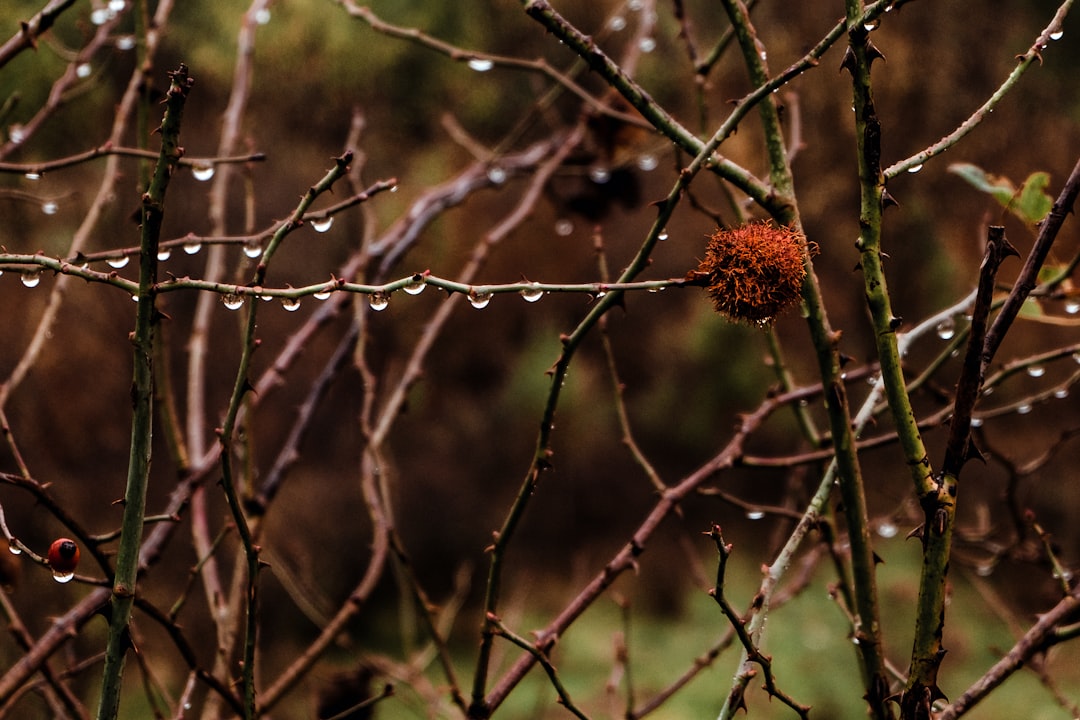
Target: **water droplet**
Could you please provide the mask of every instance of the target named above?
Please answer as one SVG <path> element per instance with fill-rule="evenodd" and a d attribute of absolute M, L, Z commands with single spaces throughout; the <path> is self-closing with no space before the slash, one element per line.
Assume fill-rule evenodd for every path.
<path fill-rule="evenodd" d="M 658 240 L 665 241 L 669 239 L 669 234 L 665 227 L 665 229 L 662 229 L 658 236 Z"/>
<path fill-rule="evenodd" d="M 23 273 L 21 277 L 22 284 L 28 288 L 33 288 L 39 285 L 41 280 L 41 271 L 36 270 Z"/>
<path fill-rule="evenodd" d="M 1025 415 L 1031 412 L 1032 407 L 1029 403 L 1025 403 L 1017 406 L 1017 413 L 1021 415 Z"/>
<path fill-rule="evenodd" d="M 898 534 L 899 530 L 898 526 L 894 523 L 890 522 L 883 522 L 878 525 L 877 530 L 878 535 L 883 538 L 893 538 Z"/>
<path fill-rule="evenodd" d="M 656 48 L 656 40 L 651 37 L 645 37 L 640 40 L 639 45 L 640 50 L 645 53 L 652 53 Z"/>
<path fill-rule="evenodd" d="M 1049 38 L 1054 41 L 1060 40 L 1063 36 L 1063 30 L 1058 29 L 1051 32 Z"/>
<path fill-rule="evenodd" d="M 1066 387 L 1062 387 L 1055 390 L 1053 396 L 1057 399 L 1066 399 L 1069 395 L 1069 389 Z"/>
<path fill-rule="evenodd" d="M 879 25 L 879 22 L 874 22 L 864 23 L 864 28 L 867 32 L 871 32 L 877 29 Z"/>
<path fill-rule="evenodd" d="M 244 305 L 244 297 L 240 294 L 229 293 L 222 296 L 222 301 L 225 307 L 230 310 L 238 310 Z"/>
<path fill-rule="evenodd" d="M 34 172 L 29 172 L 24 175 L 27 180 L 35 181 L 40 180 L 42 176 L 40 173 Z M 18 142 L 13 137 L 12 142 Z"/>
<path fill-rule="evenodd" d="M 300 305 L 300 301 L 298 298 L 282 297 L 282 306 L 286 311 L 293 312 L 299 309 Z"/>
<path fill-rule="evenodd" d="M 320 301 L 324 301 L 330 297 L 332 293 L 331 289 L 328 288 L 314 293 L 312 297 Z"/>
<path fill-rule="evenodd" d="M 127 51 L 134 49 L 137 41 L 134 35 L 120 35 L 115 41 L 114 45 L 118 50 Z"/>
<path fill-rule="evenodd" d="M 126 7 L 126 0 L 109 0 L 108 5 L 109 9 L 116 13 L 122 12 Z"/>
<path fill-rule="evenodd" d="M 1027 374 L 1031 377 L 1036 378 L 1043 377 L 1041 376 L 1045 375 L 1046 370 L 1045 366 L 1038 364 L 1032 364 L 1034 365 L 1029 365 L 1026 369 Z"/>
<path fill-rule="evenodd" d="M 485 58 L 471 58 L 466 62 L 469 68 L 477 72 L 485 72 L 489 71 L 494 67 L 494 63 L 492 60 Z"/>
<path fill-rule="evenodd" d="M 1080 351 L 1076 351 L 1078 352 L 1074 352 L 1072 356 L 1074 361 L 1079 364 L 1080 364 Z"/>
<path fill-rule="evenodd" d="M 619 15 L 616 15 L 611 17 L 608 22 L 608 26 L 610 30 L 618 32 L 626 28 L 627 22 L 623 16 Z"/>
<path fill-rule="evenodd" d="M 746 512 L 747 519 L 754 520 L 759 520 L 765 517 L 765 512 L 760 510 L 751 510 Z"/>
<path fill-rule="evenodd" d="M 975 569 L 976 575 L 983 577 L 989 577 L 993 572 L 995 566 L 993 562 L 984 563 L 978 564 Z"/>
<path fill-rule="evenodd" d="M 243 250 L 244 255 L 249 258 L 258 258 L 263 252 L 262 246 L 258 240 L 252 239 L 244 243 Z"/>
<path fill-rule="evenodd" d="M 640 12 L 644 7 L 644 0 L 629 0 L 628 5 L 627 4 L 628 9 L 634 12 Z"/>
<path fill-rule="evenodd" d="M 91 64 L 83 62 L 77 65 L 75 73 L 78 78 L 84 79 L 90 76 L 92 72 Z"/>
<path fill-rule="evenodd" d="M 469 301 L 472 306 L 477 309 L 482 309 L 486 307 L 490 304 L 492 297 L 492 293 L 482 293 L 474 290 L 469 293 Z"/>
<path fill-rule="evenodd" d="M 955 336 L 955 321 L 950 317 L 940 322 L 936 327 L 936 332 L 939 338 L 945 340 L 949 340 Z"/>
<path fill-rule="evenodd" d="M 532 283 L 530 287 L 522 289 L 520 293 L 523 298 L 526 302 L 533 303 L 538 301 L 544 296 L 544 291 L 540 288 L 538 283 Z"/>
<path fill-rule="evenodd" d="M 657 156 L 652 154 L 643 154 L 637 158 L 637 165 L 640 170 L 648 172 L 656 169 L 659 164 L 659 160 Z"/>
<path fill-rule="evenodd" d="M 198 182 L 205 182 L 210 180 L 215 175 L 215 169 L 213 165 L 196 165 L 192 167 L 192 175 Z"/>
<path fill-rule="evenodd" d="M 571 220 L 564 218 L 556 221 L 555 226 L 555 231 L 557 235 L 564 237 L 568 236 L 574 231 L 574 225 Z"/>
<path fill-rule="evenodd" d="M 385 310 L 388 306 L 389 302 L 389 294 L 382 292 L 376 292 L 369 296 L 369 304 L 372 310 L 377 311 Z"/>
<path fill-rule="evenodd" d="M 61 584 L 70 582 L 74 577 L 74 572 L 67 572 L 53 571 L 53 577 L 56 582 Z"/>
<path fill-rule="evenodd" d="M 314 220 L 311 221 L 311 226 L 316 232 L 323 233 L 327 232 L 332 227 L 334 219 L 332 215 L 327 217 Z"/>
<path fill-rule="evenodd" d="M 907 169 L 907 172 L 912 174 L 917 173 L 923 169 L 923 165 L 922 162 L 917 164 L 913 165 Z"/>
<path fill-rule="evenodd" d="M 201 241 L 194 239 L 188 239 L 183 245 L 183 250 L 186 254 L 191 255 L 197 254 L 201 249 L 202 245 Z"/>
<path fill-rule="evenodd" d="M 106 8 L 100 8 L 92 11 L 90 18 L 92 23 L 97 26 L 103 25 L 110 20 L 113 14 Z"/>
<path fill-rule="evenodd" d="M 600 166 L 591 167 L 588 173 L 590 179 L 597 184 L 606 184 L 611 178 L 611 173 L 607 168 Z"/>
<path fill-rule="evenodd" d="M 271 14 L 269 9 L 263 8 L 256 13 L 256 22 L 260 25 L 265 25 L 269 23 L 271 18 Z"/>
<path fill-rule="evenodd" d="M 497 185 L 501 184 L 506 181 L 507 175 L 505 170 L 496 166 L 494 166 L 488 169 L 487 175 L 488 179 L 493 183 Z"/>
<path fill-rule="evenodd" d="M 404 286 L 404 290 L 407 294 L 415 296 L 423 292 L 426 287 L 426 283 L 423 275 L 418 273 L 412 276 L 408 283 Z"/>
<path fill-rule="evenodd" d="M 11 537 L 8 542 L 8 546 L 9 552 L 13 555 L 19 555 L 23 552 L 16 539 Z"/>
<path fill-rule="evenodd" d="M 389 192 L 393 193 L 397 193 L 399 189 L 399 185 L 395 185 L 390 188 Z"/>
<path fill-rule="evenodd" d="M 55 201 L 46 201 L 42 204 L 41 209 L 44 214 L 49 216 L 54 215 L 58 212 L 58 205 Z"/>
<path fill-rule="evenodd" d="M 972 417 L 970 423 L 972 428 L 977 428 L 982 426 L 983 422 L 982 418 Z"/>
<path fill-rule="evenodd" d="M 157 261 L 162 262 L 167 261 L 171 256 L 171 248 L 167 247 L 163 247 L 158 249 L 157 256 Z"/>
<path fill-rule="evenodd" d="M 109 266 L 118 269 L 125 267 L 130 263 L 130 256 L 125 255 L 108 259 L 106 261 Z"/>

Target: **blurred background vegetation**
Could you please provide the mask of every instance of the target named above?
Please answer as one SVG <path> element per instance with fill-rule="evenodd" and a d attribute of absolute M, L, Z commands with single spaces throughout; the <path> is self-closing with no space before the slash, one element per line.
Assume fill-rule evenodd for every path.
<path fill-rule="evenodd" d="M 275 4 L 257 36 L 253 95 L 243 128 L 245 143 L 268 158 L 250 169 L 256 228 L 283 218 L 344 148 L 355 109 L 366 119 L 359 145 L 365 182 L 396 176 L 401 189 L 368 207 L 377 232 L 389 226 L 426 189 L 450 178 L 473 158 L 447 129 L 447 116 L 483 146 L 496 147 L 551 85 L 538 75 L 497 67 L 483 74 L 415 43 L 379 34 L 329 0 L 292 0 Z M 559 340 L 589 308 L 585 295 L 550 295 L 534 306 L 502 295 L 481 311 L 463 304 L 442 336 L 391 437 L 392 498 L 404 542 L 428 594 L 439 603 L 460 593 L 464 604 L 451 640 L 467 676 L 475 649 L 487 546 L 528 466 Z M 1075 161 L 1080 98 L 1076 91 L 1080 29 L 1070 17 L 1064 33 L 989 119 L 955 150 L 889 185 L 901 206 L 887 215 L 885 241 L 895 312 L 911 323 L 960 298 L 974 285 L 987 223 L 1005 222 L 1012 242 L 1025 253 L 1035 235 L 947 167 L 964 161 L 1019 182 L 1036 170 L 1049 172 L 1054 195 Z M 980 432 L 989 462 L 969 471 L 961 514 L 972 541 L 955 559 L 946 693 L 960 693 L 1060 591 L 1040 554 L 983 565 L 985 543 L 1007 540 L 1015 528 L 1002 499 L 1007 490 L 1053 534 L 1065 565 L 1080 563 L 1079 489 L 1075 442 L 1031 476 L 1010 474 L 1080 424 L 1077 402 L 1066 398 L 987 420 Z M 123 293 L 75 282 L 45 352 L 5 409 L 30 469 L 94 533 L 117 528 L 128 452 L 131 302 Z M 632 295 L 608 323 L 635 435 L 665 481 L 674 482 L 712 456 L 775 381 L 762 331 L 727 323 L 696 289 Z M 606 361 L 598 337 L 592 337 L 572 364 L 554 434 L 554 471 L 546 475 L 511 555 L 507 596 L 522 634 L 545 623 L 626 540 L 656 496 L 621 442 Z M 261 662 L 267 677 L 288 662 L 356 585 L 369 555 L 370 527 L 354 477 L 363 440 L 355 421 L 363 386 L 354 371 L 339 378 L 268 520 Z M 887 57 L 873 77 L 887 164 L 911 155 L 950 131 L 994 91 L 1058 6 L 1047 0 L 961 1 L 942 5 L 914 1 L 888 17 L 873 39 Z M 609 266 L 621 269 L 637 249 L 684 159 L 659 137 L 635 136 L 627 147 L 606 128 L 597 127 L 585 149 L 554 178 L 530 220 L 495 250 L 478 281 L 585 282 L 598 278 L 594 236 L 601 236 Z M 639 699 L 670 682 L 727 629 L 706 589 L 713 583 L 715 548 L 698 533 L 717 521 L 736 548 L 733 599 L 747 604 L 788 520 L 747 518 L 746 509 L 713 495 L 698 497 L 651 542 L 638 573 L 615 584 L 632 617 L 627 641 Z M 801 210 L 833 321 L 854 369 L 874 359 L 855 250 L 858 200 L 849 79 L 837 73 L 842 49 L 836 49 L 782 92 L 789 122 L 801 128 L 794 167 Z M 835 578 L 824 565 L 803 593 L 771 621 L 768 644 L 784 689 L 824 718 L 862 718 L 858 672 L 842 614 L 826 591 Z M 242 3 L 184 0 L 172 13 L 155 77 L 183 61 L 196 79 L 181 133 L 188 156 L 213 156 L 232 79 Z M 573 66 L 573 57 L 509 0 L 393 0 L 369 5 L 385 21 L 422 31 L 465 49 Z M 906 668 L 919 553 L 917 542 L 901 539 L 918 521 L 907 473 L 894 446 L 864 453 L 871 516 L 898 536 L 879 540 L 888 658 Z M 33 180 L 0 174 L 0 242 L 6 250 L 62 256 L 96 189 L 101 165 L 89 163 Z M 655 48 L 641 56 L 637 78 L 684 125 L 706 135 L 750 88 L 737 52 L 723 56 L 699 97 L 670 3 L 659 2 Z M 33 162 L 73 154 L 103 143 L 135 58 L 115 45 L 90 59 L 90 74 L 30 141 L 5 151 L 7 162 Z M 41 43 L 0 70 L 0 102 L 14 102 L 0 129 L 2 143 L 41 108 L 53 83 L 94 28 L 89 16 L 100 4 L 77 2 Z M 401 658 L 425 640 L 388 577 L 374 604 L 280 717 L 315 717 L 313 698 L 333 673 L 372 653 Z M 555 658 L 574 698 L 598 716 L 618 716 L 622 703 L 605 690 L 623 614 L 614 598 L 591 611 L 565 638 Z M 425 270 L 453 279 L 480 238 L 515 203 L 516 195 L 490 189 L 442 215 L 401 262 L 396 277 Z M 774 73 L 796 60 L 839 20 L 842 3 L 762 1 L 753 12 Z M 359 243 L 365 223 L 359 212 L 340 217 L 325 235 L 304 231 L 287 242 L 272 273 L 278 285 L 325 281 Z M 369 320 L 376 369 L 393 376 L 444 296 L 430 289 L 418 298 L 399 296 Z M 320 338 L 250 430 L 256 469 L 269 463 L 293 420 L 293 409 L 337 340 Z M 0 279 L 0 376 L 8 377 L 44 310 L 50 279 L 30 291 L 10 272 Z M 684 202 L 648 272 L 650 278 L 680 277 L 695 266 L 715 221 Z M 749 503 L 779 504 L 810 492 L 817 473 L 742 468 L 719 477 L 721 489 Z M 82 591 L 28 567 L 10 593 L 35 636 Z M 617 56 L 637 21 L 627 2 L 555 3 Z M 732 648 L 657 717 L 710 717 L 723 700 L 736 657 Z M 206 187 L 185 171 L 169 191 L 165 238 L 207 232 Z M 133 161 L 89 252 L 136 245 L 137 171 Z M 1033 674 L 1014 679 L 983 716 L 1067 717 Z M 27 545 L 44 548 L 63 529 L 45 509 L 11 487 L 0 487 L 9 524 Z M 221 308 L 216 317 L 209 406 L 225 408 L 239 352 L 236 316 Z M 1002 349 L 1002 362 L 1077 341 L 1076 325 L 1027 322 L 1018 325 Z M 183 591 L 195 559 L 188 543 L 175 542 L 146 590 L 165 608 Z M 812 384 L 816 371 L 803 322 L 794 312 L 776 323 L 797 381 Z M 791 414 L 780 413 L 750 440 L 748 454 L 783 455 L 804 450 Z M 500 717 L 563 717 L 543 676 L 536 671 Z M 178 384 L 195 297 L 175 292 L 162 299 Z M 723 148 L 726 155 L 757 172 L 767 167 L 755 114 Z M 298 313 L 261 311 L 262 363 L 316 304 L 308 299 Z M 700 48 L 711 47 L 728 26 L 714 2 L 683 1 Z M 187 672 L 152 625 L 140 623 L 146 645 L 167 661 L 155 670 L 174 690 Z M 915 399 L 925 413 L 945 406 L 959 365 L 954 359 Z M 1072 372 L 1060 362 L 1042 379 L 1018 378 L 987 404 L 1003 406 Z M 564 96 L 515 147 L 577 118 L 581 104 Z M 149 508 L 161 507 L 176 477 L 159 436 Z M 726 189 L 704 177 L 694 187 L 696 202 L 735 223 Z M 6 0 L 0 7 L 0 34 L 9 38 L 40 3 Z M 206 617 L 192 610 L 180 620 L 208 663 L 214 637 Z M 1075 647 L 1049 659 L 1062 688 L 1080 686 Z M 403 689 L 378 715 L 425 717 L 425 702 Z M 205 254 L 174 253 L 161 272 L 199 277 Z M 94 623 L 73 647 L 80 658 L 101 648 L 105 623 Z M 1080 243 L 1075 224 L 1067 224 L 1051 263 L 1071 258 Z M 923 342 L 908 359 L 920 368 L 944 346 Z M 244 230 L 242 192 L 235 192 L 229 230 Z M 791 713 L 776 702 L 752 707 L 758 718 Z M 9 640 L 0 645 L 0 664 L 11 664 L 22 652 Z M 94 696 L 97 668 L 79 678 L 80 695 Z M 938 428 L 925 437 L 939 457 L 945 434 Z M 602 184 L 588 176 L 600 164 L 615 174 Z M 599 95 L 603 85 L 586 73 L 578 81 Z M 215 518 L 225 524 L 225 502 L 214 494 Z M 229 257 L 238 272 L 250 263 L 238 250 Z M 2 449 L 0 470 L 13 471 L 11 453 Z M 1061 303 L 1046 302 L 1046 313 L 1063 316 Z"/>

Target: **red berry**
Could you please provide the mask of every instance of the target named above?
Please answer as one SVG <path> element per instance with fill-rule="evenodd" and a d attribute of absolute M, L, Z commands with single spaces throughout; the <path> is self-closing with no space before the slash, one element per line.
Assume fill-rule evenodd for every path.
<path fill-rule="evenodd" d="M 73 573 L 78 564 L 80 557 L 80 551 L 78 546 L 73 540 L 66 538 L 59 538 L 52 543 L 48 552 L 48 562 L 54 572 L 64 574 Z"/>

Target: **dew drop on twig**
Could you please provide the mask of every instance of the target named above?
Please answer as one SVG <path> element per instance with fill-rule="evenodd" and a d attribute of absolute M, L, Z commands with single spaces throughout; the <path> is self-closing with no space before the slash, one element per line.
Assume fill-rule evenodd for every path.
<path fill-rule="evenodd" d="M 539 287 L 537 283 L 533 283 L 530 287 L 522 289 L 520 293 L 525 302 L 534 303 L 540 300 L 544 296 L 544 291 Z"/>
<path fill-rule="evenodd" d="M 626 28 L 627 23 L 625 18 L 620 15 L 616 15 L 609 18 L 608 25 L 609 29 L 616 32 L 620 31 Z"/>
<path fill-rule="evenodd" d="M 754 520 L 759 520 L 765 517 L 765 512 L 760 510 L 751 510 L 746 512 L 747 519 Z"/>
<path fill-rule="evenodd" d="M 46 215 L 55 215 L 58 211 L 59 208 L 56 202 L 51 200 L 43 202 L 41 208 L 42 212 Z"/>
<path fill-rule="evenodd" d="M 316 232 L 323 233 L 327 232 L 332 227 L 334 219 L 332 215 L 327 217 L 314 220 L 311 221 L 311 226 Z"/>
<path fill-rule="evenodd" d="M 1068 299 L 1064 304 L 1064 311 L 1068 314 L 1072 315 L 1077 314 L 1080 310 L 1080 300 L 1074 299 Z"/>
<path fill-rule="evenodd" d="M 936 325 L 936 333 L 938 337 L 944 340 L 952 339 L 955 335 L 955 321 L 951 318 L 947 318 Z"/>
<path fill-rule="evenodd" d="M 33 288 L 39 285 L 41 280 L 41 272 L 36 270 L 23 273 L 21 279 L 22 284 L 28 288 Z"/>
<path fill-rule="evenodd" d="M 158 249 L 157 256 L 157 261 L 162 262 L 167 261 L 171 256 L 171 248 L 167 247 L 163 247 Z"/>
<path fill-rule="evenodd" d="M 286 311 L 293 312 L 299 309 L 300 305 L 300 300 L 297 298 L 284 297 L 282 300 L 282 306 Z"/>
<path fill-rule="evenodd" d="M 206 182 L 213 178 L 216 169 L 211 165 L 196 165 L 192 167 L 192 175 L 198 182 Z"/>
<path fill-rule="evenodd" d="M 183 244 L 183 251 L 189 255 L 195 255 L 201 250 L 202 246 L 201 241 L 195 240 L 189 240 Z"/>
<path fill-rule="evenodd" d="M 477 309 L 482 309 L 486 307 L 490 304 L 492 297 L 492 293 L 482 293 L 474 291 L 469 293 L 469 301 L 472 306 Z"/>
<path fill-rule="evenodd" d="M 74 577 L 74 572 L 67 572 L 53 571 L 53 577 L 56 582 L 62 584 L 70 582 Z"/>
<path fill-rule="evenodd" d="M 389 295 L 383 292 L 376 292 L 369 296 L 369 304 L 372 310 L 377 311 L 383 311 L 388 307 L 389 301 Z"/>
<path fill-rule="evenodd" d="M 1058 29 L 1050 33 L 1049 38 L 1054 41 L 1060 40 L 1063 36 L 1063 30 Z"/>
<path fill-rule="evenodd" d="M 1021 415 L 1029 414 L 1032 410 L 1032 406 L 1028 403 L 1024 403 L 1017 407 L 1017 413 Z"/>
<path fill-rule="evenodd" d="M 917 173 L 923 169 L 923 164 L 919 163 L 911 166 L 907 170 L 907 172 L 912 174 Z"/>
<path fill-rule="evenodd" d="M 656 40 L 651 37 L 643 37 L 639 43 L 639 49 L 645 53 L 650 53 L 654 51 L 656 47 Z"/>
<path fill-rule="evenodd" d="M 243 296 L 235 293 L 230 293 L 223 295 L 222 300 L 225 307 L 230 310 L 238 310 L 243 306 L 244 302 Z"/>
<path fill-rule="evenodd" d="M 117 257 L 109 258 L 105 261 L 111 268 L 119 269 L 127 266 L 130 261 L 130 256 L 125 255 Z"/>
<path fill-rule="evenodd" d="M 22 554 L 22 550 L 15 538 L 10 538 L 8 542 L 8 548 L 9 552 L 13 555 L 18 555 Z"/>
<path fill-rule="evenodd" d="M 323 301 L 329 298 L 333 291 L 328 288 L 323 290 L 313 293 L 312 297 L 318 300 Z"/>
<path fill-rule="evenodd" d="M 249 240 L 243 244 L 243 252 L 246 257 L 254 259 L 259 257 L 263 251 L 262 247 L 258 240 Z"/>
<path fill-rule="evenodd" d="M 485 58 L 471 58 L 466 62 L 469 68 L 477 72 L 486 72 L 490 70 L 494 67 L 494 63 L 492 60 Z"/>
<path fill-rule="evenodd" d="M 1027 367 L 1026 371 L 1029 376 L 1033 378 L 1037 378 L 1041 377 L 1045 374 L 1046 370 L 1045 366 L 1038 364 L 1032 364 Z"/>
<path fill-rule="evenodd" d="M 418 274 L 413 276 L 403 288 L 406 293 L 413 296 L 418 295 L 423 292 L 427 285 L 422 275 Z"/>
<path fill-rule="evenodd" d="M 76 68 L 76 76 L 81 79 L 84 79 L 90 76 L 92 72 L 92 68 L 90 64 L 85 62 L 77 65 Z"/>
<path fill-rule="evenodd" d="M 555 231 L 557 235 L 564 237 L 569 236 L 574 231 L 574 225 L 571 220 L 564 218 L 556 221 L 555 226 Z"/>
<path fill-rule="evenodd" d="M 488 179 L 493 183 L 497 185 L 501 184 L 506 181 L 507 176 L 506 172 L 502 167 L 493 166 L 488 170 L 487 175 Z"/>

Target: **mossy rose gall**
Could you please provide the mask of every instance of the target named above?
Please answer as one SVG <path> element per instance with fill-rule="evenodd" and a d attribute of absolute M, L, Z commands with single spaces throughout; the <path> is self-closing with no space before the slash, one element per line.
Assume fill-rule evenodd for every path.
<path fill-rule="evenodd" d="M 791 227 L 778 227 L 766 221 L 756 221 L 731 229 L 718 229 L 708 240 L 704 257 L 693 275 L 697 283 L 704 285 L 718 312 L 733 320 L 759 326 L 771 324 L 779 314 L 799 302 L 805 273 L 802 248 L 805 238 Z"/>

